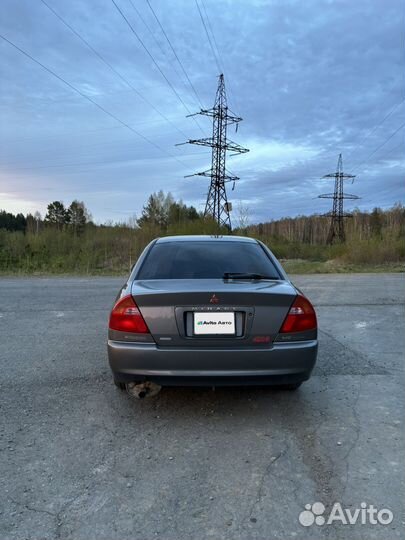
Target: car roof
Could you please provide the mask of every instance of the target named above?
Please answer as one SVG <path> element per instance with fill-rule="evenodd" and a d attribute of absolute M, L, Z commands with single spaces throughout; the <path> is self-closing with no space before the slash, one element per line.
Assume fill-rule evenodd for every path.
<path fill-rule="evenodd" d="M 224 235 L 226 236 L 204 235 L 180 235 L 178 236 L 170 236 L 162 237 L 157 239 L 157 243 L 185 242 L 194 242 L 198 241 L 211 242 L 238 242 L 253 243 L 257 243 L 257 240 L 249 237 L 237 236 L 232 236 Z"/>

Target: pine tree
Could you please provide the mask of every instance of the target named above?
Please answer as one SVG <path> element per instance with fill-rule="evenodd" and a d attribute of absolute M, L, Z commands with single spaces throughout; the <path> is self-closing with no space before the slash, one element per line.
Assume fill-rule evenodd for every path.
<path fill-rule="evenodd" d="M 68 220 L 67 210 L 65 209 L 64 204 L 60 201 L 54 201 L 47 206 L 47 213 L 45 217 L 45 221 L 56 226 L 58 230 L 62 230 L 65 224 L 67 224 Z"/>

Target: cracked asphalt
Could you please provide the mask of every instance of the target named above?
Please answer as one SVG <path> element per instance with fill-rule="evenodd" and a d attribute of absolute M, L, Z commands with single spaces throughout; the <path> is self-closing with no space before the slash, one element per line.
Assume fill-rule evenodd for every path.
<path fill-rule="evenodd" d="M 0 539 L 114 540 L 119 539 L 272 539 L 397 539 L 405 537 L 404 496 L 404 317 L 405 277 L 399 274 L 296 275 L 293 280 L 316 305 L 320 328 L 319 360 L 313 376 L 296 394 L 265 388 L 188 389 L 168 388 L 155 397 L 138 402 L 114 387 L 111 380 L 106 353 L 106 327 L 109 308 L 123 279 L 111 278 L 0 278 L 1 437 L 0 442 Z M 354 524 L 301 526 L 297 518 L 307 503 L 322 502 L 329 511 L 335 501 L 353 510 L 363 502 L 392 510 L 395 519 L 388 525 Z"/>

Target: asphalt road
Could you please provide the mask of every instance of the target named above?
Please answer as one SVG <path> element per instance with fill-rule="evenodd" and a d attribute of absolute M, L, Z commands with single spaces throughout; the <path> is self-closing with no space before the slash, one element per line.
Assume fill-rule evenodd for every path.
<path fill-rule="evenodd" d="M 62 278 L 0 279 L 1 438 L 0 443 L 0 539 L 114 540 L 119 539 L 298 539 L 404 539 L 405 533 L 403 508 L 404 492 L 404 307 L 405 279 L 403 275 L 349 275 L 297 276 L 294 280 L 317 306 L 320 328 L 320 354 L 315 374 L 296 394 L 267 389 L 165 389 L 156 397 L 138 402 L 115 388 L 112 383 L 106 356 L 106 323 L 109 309 L 122 280 L 113 278 Z M 362 502 L 393 511 L 392 524 L 341 524 L 302 526 L 297 519 L 306 504 L 321 502 L 327 507 L 326 516 L 335 501 L 354 511 Z"/>

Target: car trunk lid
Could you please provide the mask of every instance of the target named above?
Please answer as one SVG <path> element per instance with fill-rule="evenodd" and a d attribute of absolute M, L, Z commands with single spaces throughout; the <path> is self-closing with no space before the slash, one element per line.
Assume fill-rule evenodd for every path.
<path fill-rule="evenodd" d="M 174 347 L 178 346 L 197 347 L 220 347 L 269 346 L 276 336 L 297 294 L 295 288 L 286 280 L 265 280 L 259 281 L 211 279 L 171 279 L 167 280 L 155 280 L 133 281 L 131 293 L 154 339 L 159 347 Z M 194 317 L 200 313 L 209 315 L 231 313 L 235 314 L 235 333 L 231 335 L 195 335 Z M 229 319 L 233 317 L 225 315 Z"/>

